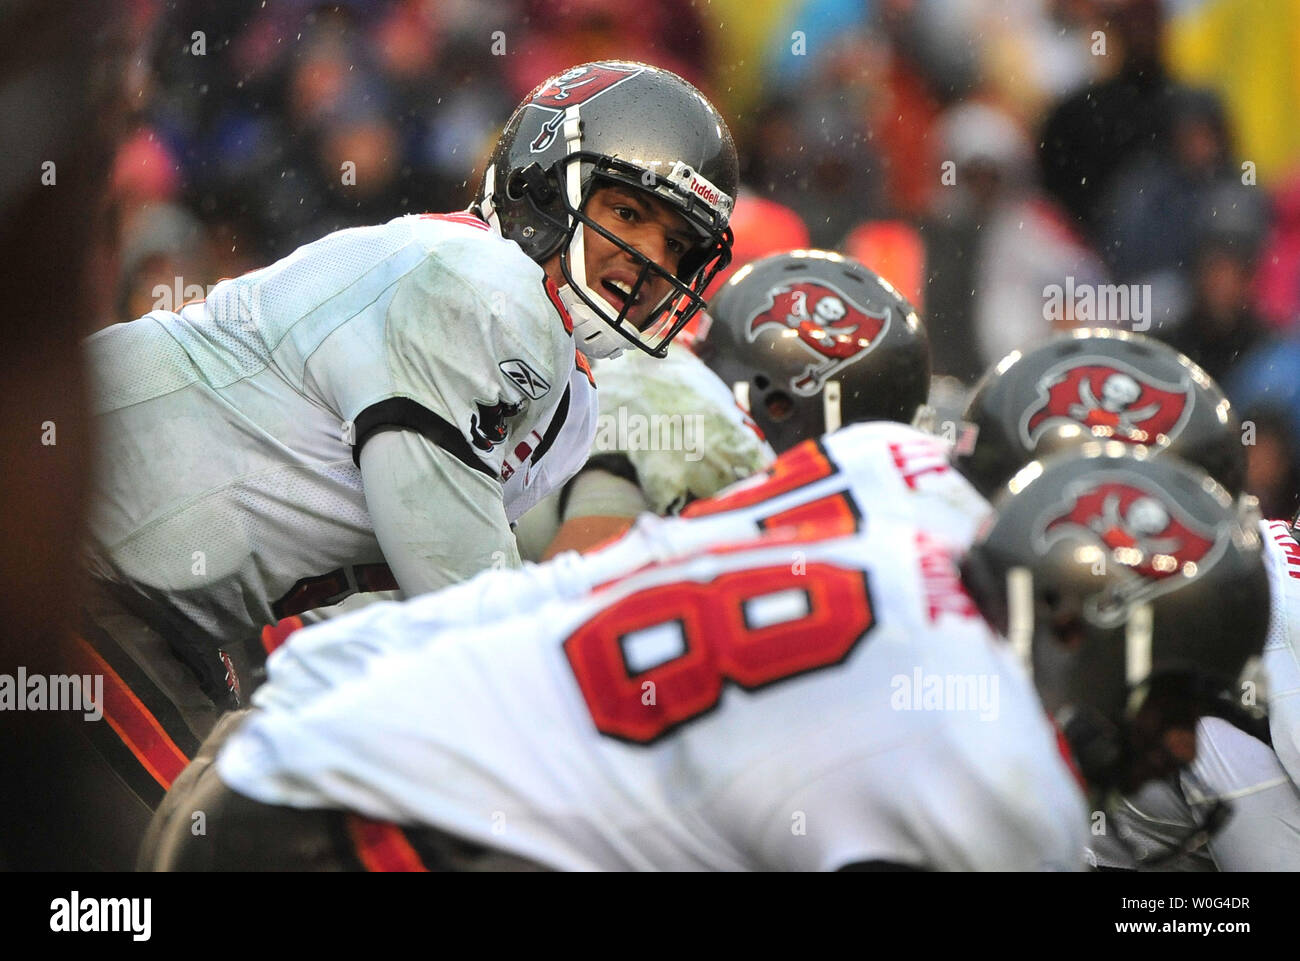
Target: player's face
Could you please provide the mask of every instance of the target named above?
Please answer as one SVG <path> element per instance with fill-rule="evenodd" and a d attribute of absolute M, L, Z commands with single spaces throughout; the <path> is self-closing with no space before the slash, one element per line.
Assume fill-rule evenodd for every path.
<path fill-rule="evenodd" d="M 594 190 L 584 210 L 591 219 L 675 277 L 681 259 L 696 239 L 686 221 L 661 200 L 634 188 L 612 185 Z M 627 291 L 633 287 L 641 269 L 632 256 L 592 230 L 585 230 L 584 235 L 586 285 L 619 311 L 623 308 Z M 647 326 L 652 310 L 671 290 L 666 279 L 651 276 L 642 286 L 627 316 L 640 330 Z"/>

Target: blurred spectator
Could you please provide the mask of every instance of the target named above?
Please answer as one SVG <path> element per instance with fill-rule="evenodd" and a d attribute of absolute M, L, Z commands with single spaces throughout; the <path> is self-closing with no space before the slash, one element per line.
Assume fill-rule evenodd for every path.
<path fill-rule="evenodd" d="M 1222 379 L 1239 359 L 1263 341 L 1270 333 L 1252 304 L 1252 279 L 1267 220 L 1262 196 L 1254 189 L 1228 183 L 1205 197 L 1194 228 L 1198 241 L 1190 282 L 1193 298 L 1189 312 L 1172 331 L 1161 336 L 1191 358 L 1217 380 Z"/>
<path fill-rule="evenodd" d="M 1160 0 L 1105 0 L 1098 5 L 1104 16 L 1101 26 L 1107 58 L 1120 58 L 1119 71 L 1109 79 L 1088 84 L 1052 109 L 1039 131 L 1039 157 L 1044 187 L 1088 233 L 1093 231 L 1101 210 L 1101 200 L 1114 173 L 1137 153 L 1158 147 L 1165 133 L 1171 97 L 1177 88 L 1164 69 L 1160 58 L 1164 23 Z"/>
<path fill-rule="evenodd" d="M 1232 165 L 1226 117 L 1218 97 L 1207 91 L 1177 90 L 1169 95 L 1169 137 L 1153 149 L 1139 154 L 1116 172 L 1096 211 L 1097 244 L 1118 282 L 1150 282 L 1153 276 L 1189 267 L 1199 243 L 1197 233 L 1204 221 L 1203 212 L 1218 188 L 1237 183 Z"/>
<path fill-rule="evenodd" d="M 1100 26 L 1100 13 L 1095 0 L 964 0 L 982 9 L 974 29 L 967 33 L 985 37 L 981 89 L 1021 121 L 1032 126 L 1050 104 L 1059 101 L 1082 86 L 1099 78 L 1105 59 L 1091 54 L 1093 29 Z"/>
<path fill-rule="evenodd" d="M 1300 155 L 1300 126 L 1293 121 L 1300 109 L 1300 84 L 1296 66 L 1300 63 L 1300 0 L 1178 0 L 1170 2 L 1165 58 L 1173 75 L 1182 81 L 1214 89 L 1229 107 L 1240 161 L 1250 160 L 1250 172 L 1262 184 L 1287 173 Z"/>
<path fill-rule="evenodd" d="M 1274 194 L 1273 203 L 1274 220 L 1260 257 L 1257 278 L 1257 306 L 1262 318 L 1276 328 L 1293 327 L 1300 318 L 1300 172 L 1284 182 Z"/>
<path fill-rule="evenodd" d="M 1048 286 L 1065 284 L 1070 276 L 1075 287 L 1103 282 L 1106 273 L 1097 258 L 1070 229 L 1062 213 L 1033 186 L 1032 148 L 1010 116 L 986 104 L 968 103 L 949 110 L 939 123 L 940 156 L 952 162 L 955 179 L 939 191 L 935 207 L 922 228 L 926 243 L 928 321 L 935 371 L 969 383 L 1007 353 L 1048 336 L 1055 328 L 1045 315 Z M 1073 326 L 1073 316 L 1062 316 L 1062 325 Z"/>
<path fill-rule="evenodd" d="M 1242 421 L 1248 461 L 1247 489 L 1260 498 L 1262 512 L 1266 518 L 1291 518 L 1295 512 L 1300 491 L 1300 339 L 1290 337 L 1266 341 L 1243 357 L 1224 379 L 1222 385 Z"/>
<path fill-rule="evenodd" d="M 1246 446 L 1247 466 L 1245 489 L 1258 498 L 1262 516 L 1271 519 L 1292 519 L 1300 502 L 1300 436 L 1296 432 L 1295 417 L 1292 411 L 1269 406 L 1242 409 L 1242 421 L 1253 429 L 1253 434 Z"/>
<path fill-rule="evenodd" d="M 777 97 L 768 102 L 759 112 L 752 136 L 751 149 L 742 155 L 742 179 L 758 192 L 792 206 L 807 226 L 813 246 L 826 248 L 835 245 L 861 217 L 876 214 L 883 208 L 883 169 L 865 129 L 866 104 L 857 90 L 838 89 L 828 80 L 824 93 L 811 88 L 803 98 Z"/>

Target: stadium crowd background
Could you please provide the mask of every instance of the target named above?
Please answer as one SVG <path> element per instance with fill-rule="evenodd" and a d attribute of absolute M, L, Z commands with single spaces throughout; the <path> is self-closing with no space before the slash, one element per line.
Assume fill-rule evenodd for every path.
<path fill-rule="evenodd" d="M 1101 319 L 1167 339 L 1217 377 L 1252 428 L 1249 482 L 1267 517 L 1290 516 L 1300 490 L 1300 117 L 1300 0 L 574 0 L 173 0 L 134 0 L 135 16 L 151 33 L 124 81 L 133 109 L 111 178 L 121 241 L 116 293 L 98 326 L 130 319 L 273 260 L 332 230 L 415 212 L 463 209 L 473 197 L 484 159 L 509 112 L 539 80 L 575 63 L 606 57 L 644 60 L 676 71 L 699 86 L 722 110 L 738 140 L 745 193 L 736 220 L 738 258 L 807 244 L 844 249 L 887 276 L 919 305 L 931 333 L 935 371 L 966 387 L 1003 354 L 1084 320 L 1068 308 L 1058 320 L 1044 319 L 1049 286 L 1140 285 L 1147 315 Z"/>

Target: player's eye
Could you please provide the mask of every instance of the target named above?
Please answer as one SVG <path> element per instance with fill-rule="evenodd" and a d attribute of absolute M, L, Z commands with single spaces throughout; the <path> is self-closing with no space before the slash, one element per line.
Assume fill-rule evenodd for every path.
<path fill-rule="evenodd" d="M 686 246 L 682 241 L 671 237 L 667 239 L 667 249 L 672 253 L 679 255 L 686 253 Z"/>
<path fill-rule="evenodd" d="M 628 222 L 634 222 L 637 217 L 637 213 L 633 208 L 623 205 L 615 205 L 613 209 L 616 215 L 621 219 Z"/>

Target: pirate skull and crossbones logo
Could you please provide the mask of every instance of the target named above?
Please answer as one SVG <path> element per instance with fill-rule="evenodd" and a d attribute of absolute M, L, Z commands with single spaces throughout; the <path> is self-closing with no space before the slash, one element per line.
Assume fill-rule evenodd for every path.
<path fill-rule="evenodd" d="M 1125 431 L 1132 431 L 1158 411 L 1160 406 L 1158 401 L 1139 408 L 1131 408 L 1142 394 L 1142 388 L 1135 378 L 1121 372 L 1117 372 L 1108 376 L 1101 385 L 1101 398 L 1095 395 L 1088 380 L 1084 379 L 1079 382 L 1079 403 L 1070 406 L 1069 411 L 1071 416 L 1085 423 L 1091 423 L 1097 412 L 1113 415 L 1119 428 Z"/>

